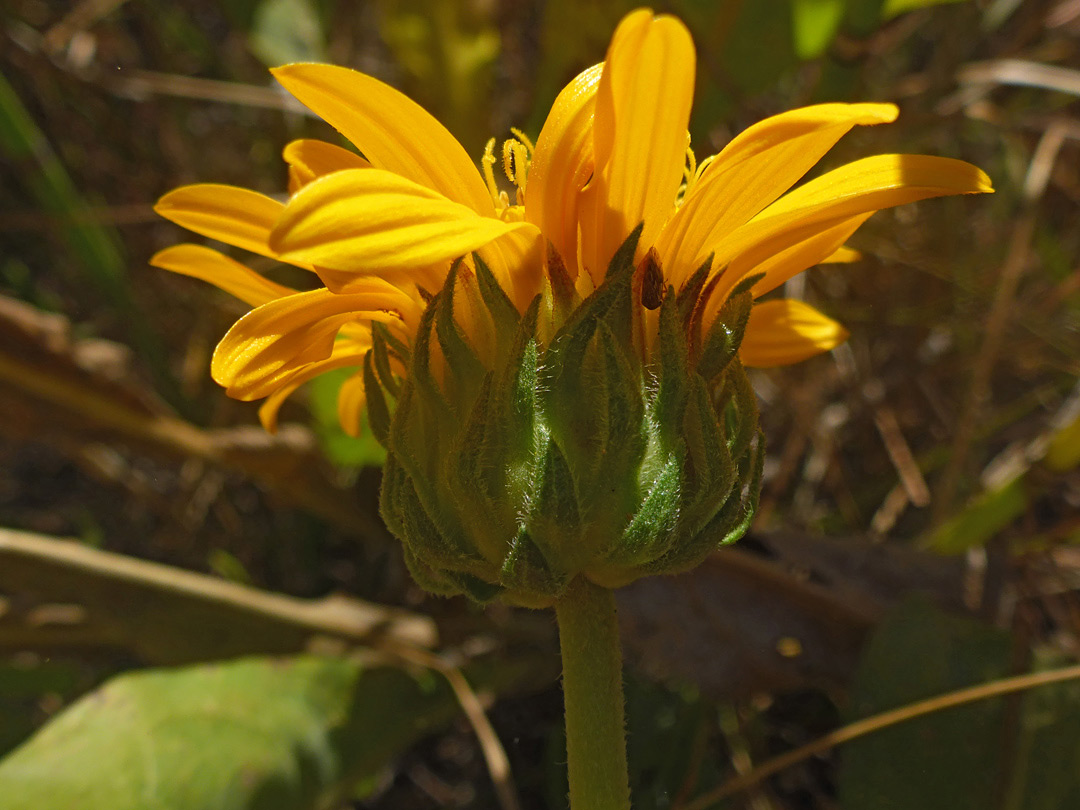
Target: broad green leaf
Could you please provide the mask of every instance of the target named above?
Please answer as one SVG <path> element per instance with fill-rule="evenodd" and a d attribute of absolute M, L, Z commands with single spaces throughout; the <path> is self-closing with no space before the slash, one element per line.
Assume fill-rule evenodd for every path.
<path fill-rule="evenodd" d="M 839 780 L 840 805 L 846 810 L 983 810 L 995 806 L 1004 703 L 999 699 L 973 703 L 924 716 L 857 739 L 843 749 Z M 969 620 L 947 615 L 920 598 L 903 603 L 885 619 L 867 645 L 851 693 L 851 721 L 1004 676 L 1010 662 L 1011 640 L 1007 633 Z"/>
<path fill-rule="evenodd" d="M 256 10 L 249 41 L 251 49 L 258 58 L 270 68 L 293 62 L 325 61 L 325 40 L 320 20 L 310 0 L 263 0 Z"/>
<path fill-rule="evenodd" d="M 845 0 L 793 0 L 792 13 L 792 30 L 796 54 L 803 59 L 810 59 L 822 55 L 830 45 L 840 25 L 845 9 Z"/>
<path fill-rule="evenodd" d="M 331 807 L 357 783 L 376 772 L 407 745 L 456 713 L 456 703 L 441 678 L 429 675 L 419 681 L 400 669 L 362 664 L 359 660 L 305 656 L 289 659 L 250 658 L 222 664 L 167 670 L 147 670 L 119 676 L 67 709 L 0 763 L 0 795 L 4 810 L 266 810 L 295 810 Z"/>

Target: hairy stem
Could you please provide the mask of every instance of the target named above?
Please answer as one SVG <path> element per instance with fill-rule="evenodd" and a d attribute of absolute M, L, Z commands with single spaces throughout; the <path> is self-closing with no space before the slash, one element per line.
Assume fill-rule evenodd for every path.
<path fill-rule="evenodd" d="M 555 605 L 561 643 L 571 810 L 630 810 L 630 801 L 626 753 L 621 651 L 614 596 L 612 592 L 579 576 Z"/>

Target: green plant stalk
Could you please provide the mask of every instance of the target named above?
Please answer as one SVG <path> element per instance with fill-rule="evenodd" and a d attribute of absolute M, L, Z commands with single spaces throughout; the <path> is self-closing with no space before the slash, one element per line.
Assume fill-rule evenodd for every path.
<path fill-rule="evenodd" d="M 626 752 L 621 652 L 615 602 L 612 592 L 579 575 L 571 584 L 566 593 L 555 605 L 563 663 L 563 689 L 565 706 L 570 804 L 571 810 L 630 810 L 630 796 Z"/>

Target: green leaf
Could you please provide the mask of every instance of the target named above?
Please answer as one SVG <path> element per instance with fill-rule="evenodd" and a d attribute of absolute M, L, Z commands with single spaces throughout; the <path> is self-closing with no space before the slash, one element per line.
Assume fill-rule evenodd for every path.
<path fill-rule="evenodd" d="M 994 536 L 1007 527 L 1027 511 L 1030 503 L 1043 494 L 1054 477 L 1047 477 L 1046 470 L 1060 474 L 1067 473 L 1080 463 L 1080 416 L 1072 416 L 1045 436 L 1045 452 L 1041 459 L 1044 469 L 1041 475 L 1033 474 L 1027 467 L 1010 480 L 977 496 L 957 514 L 930 534 L 924 544 L 931 548 L 944 553 L 958 553 L 984 545 Z"/>
<path fill-rule="evenodd" d="M 739 291 L 738 287 L 724 304 L 705 338 L 697 370 L 706 381 L 710 381 L 724 371 L 736 356 L 743 339 L 753 303 L 753 299 L 749 290 Z"/>
<path fill-rule="evenodd" d="M 995 806 L 1004 705 L 1000 699 L 975 702 L 908 721 L 855 740 L 843 749 L 839 780 L 840 805 L 846 810 L 980 810 Z M 1012 642 L 1006 632 L 944 613 L 919 597 L 903 603 L 883 621 L 866 647 L 852 690 L 852 720 L 1004 676 L 1009 666 Z"/>
<path fill-rule="evenodd" d="M 478 253 L 473 252 L 477 286 L 495 327 L 497 349 L 502 349 L 511 342 L 512 336 L 517 332 L 521 318 L 516 307 L 499 284 L 488 266 Z M 505 363 L 505 351 L 499 351 L 499 363 Z"/>
<path fill-rule="evenodd" d="M 367 399 L 367 417 L 373 434 L 378 442 L 385 448 L 388 444 L 391 419 L 389 408 L 386 402 L 382 387 L 376 379 L 372 361 L 373 352 L 369 352 L 364 359 L 363 371 L 365 388 Z"/>
<path fill-rule="evenodd" d="M 309 0 L 263 0 L 256 10 L 249 41 L 252 52 L 269 68 L 288 63 L 297 62 L 325 61 L 325 40 L 318 14 Z"/>
<path fill-rule="evenodd" d="M 670 546 L 680 515 L 678 507 L 681 491 L 682 459 L 673 453 L 653 481 L 615 548 L 614 562 L 625 565 L 641 564 L 662 555 Z"/>
<path fill-rule="evenodd" d="M 811 59 L 820 56 L 827 50 L 839 28 L 845 9 L 845 0 L 793 0 L 792 15 L 792 31 L 796 55 L 802 59 Z"/>
<path fill-rule="evenodd" d="M 252 659 L 172 670 L 148 670 L 120 676 L 68 708 L 31 739 L 0 762 L 0 790 L 5 810 L 41 810 L 46 807 L 91 810 L 285 810 L 331 806 L 347 794 L 353 784 L 375 773 L 408 744 L 455 713 L 456 703 L 440 679 L 417 680 L 399 669 L 363 665 L 360 661 L 306 656 L 289 659 Z"/>
<path fill-rule="evenodd" d="M 943 524 L 929 536 L 926 544 L 929 548 L 944 553 L 961 553 L 969 549 L 982 546 L 1026 511 L 1028 504 L 1028 496 L 1024 476 L 1019 476 L 998 489 L 987 491 L 976 498 L 958 514 Z"/>
<path fill-rule="evenodd" d="M 728 497 L 738 497 L 731 490 L 736 474 L 736 468 L 727 445 L 726 437 L 718 421 L 707 386 L 698 375 L 692 379 L 689 401 L 680 422 L 687 449 L 687 473 L 689 484 L 686 491 L 693 496 L 681 506 L 681 520 L 691 535 L 701 532 L 720 510 Z"/>
<path fill-rule="evenodd" d="M 432 304 L 436 308 L 435 325 L 436 336 L 449 372 L 444 381 L 450 397 L 465 409 L 474 396 L 485 375 L 485 368 L 473 350 L 455 319 L 454 308 L 455 291 L 461 259 L 457 259 L 451 267 L 443 286 Z"/>
<path fill-rule="evenodd" d="M 655 414 L 661 432 L 670 444 L 674 440 L 680 415 L 685 407 L 689 376 L 688 351 L 683 323 L 678 313 L 679 305 L 670 287 L 660 307 L 658 331 L 660 355 L 658 374 L 659 383 L 655 401 Z"/>
<path fill-rule="evenodd" d="M 558 594 L 565 590 L 569 580 L 564 571 L 557 572 L 553 570 L 539 547 L 524 526 L 511 542 L 500 572 L 501 578 L 510 588 L 524 591 L 533 594 Z"/>

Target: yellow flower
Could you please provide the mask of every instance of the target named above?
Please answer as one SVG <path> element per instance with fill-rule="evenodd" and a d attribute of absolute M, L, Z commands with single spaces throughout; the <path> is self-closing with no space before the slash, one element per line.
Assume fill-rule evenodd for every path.
<path fill-rule="evenodd" d="M 853 260 L 843 243 L 876 210 L 931 197 L 993 190 L 985 173 L 964 162 L 938 157 L 881 154 L 848 164 L 791 189 L 853 126 L 891 122 L 898 112 L 892 104 L 821 104 L 762 120 L 732 140 L 720 153 L 697 164 L 689 148 L 687 131 L 694 85 L 695 55 L 689 32 L 679 20 L 643 8 L 620 22 L 604 62 L 581 73 L 559 94 L 534 146 L 520 132 L 502 148 L 505 171 L 517 188 L 515 201 L 495 187 L 491 144 L 479 170 L 448 131 L 413 101 L 372 77 L 341 67 L 303 63 L 279 68 L 272 73 L 295 97 L 341 132 L 365 157 L 321 141 L 299 140 L 285 147 L 291 194 L 286 204 L 252 191 L 223 185 L 188 185 L 163 196 L 156 211 L 194 232 L 313 272 L 321 287 L 300 293 L 273 283 L 215 249 L 181 244 L 156 254 L 153 265 L 210 281 L 254 307 L 225 335 L 213 357 L 212 375 L 232 396 L 247 400 L 267 398 L 259 417 L 272 430 L 282 401 L 304 381 L 333 368 L 360 367 L 372 344 L 373 322 L 408 347 L 414 339 L 428 299 L 442 288 L 454 260 L 463 257 L 454 299 L 455 317 L 481 357 L 491 356 L 491 330 L 477 304 L 470 254 L 477 252 L 521 314 L 539 294 L 549 336 L 565 316 L 552 304 L 551 275 L 557 263 L 583 299 L 600 285 L 614 252 L 639 223 L 636 349 L 645 365 L 655 356 L 659 303 L 669 288 L 678 293 L 690 280 L 701 284 L 701 328 L 706 331 L 739 281 L 760 275 L 750 288 L 756 299 L 814 264 Z M 796 362 L 836 346 L 848 335 L 842 326 L 798 300 L 772 299 L 753 306 L 739 354 L 744 366 L 766 366 Z M 338 408 L 345 429 L 355 432 L 366 400 L 362 371 L 343 385 Z M 707 279 L 693 276 L 712 257 Z"/>

